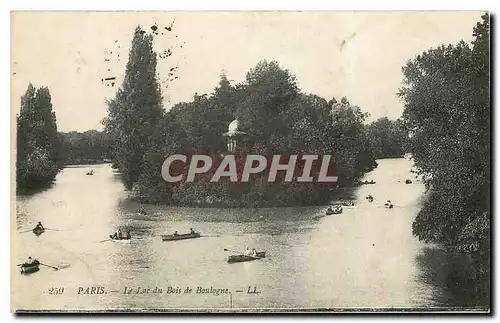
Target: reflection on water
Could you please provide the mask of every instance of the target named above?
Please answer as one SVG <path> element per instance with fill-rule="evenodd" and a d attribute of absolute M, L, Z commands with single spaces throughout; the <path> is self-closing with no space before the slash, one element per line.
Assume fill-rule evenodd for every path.
<path fill-rule="evenodd" d="M 425 247 L 422 252 L 417 257 L 418 266 L 423 269 L 420 278 L 425 283 L 435 287 L 433 295 L 435 302 L 441 306 L 451 306 L 461 308 L 476 308 L 485 307 L 487 303 L 487 295 L 480 293 L 475 290 L 477 283 L 472 280 L 472 266 L 468 258 L 461 255 L 449 254 L 439 248 Z"/>
<path fill-rule="evenodd" d="M 323 217 L 327 206 L 249 209 L 207 209 L 146 205 L 148 216 L 136 213 L 139 205 L 127 199 L 118 175 L 107 165 L 93 166 L 95 176 L 84 176 L 89 167 L 66 168 L 59 174 L 53 187 L 37 194 L 17 197 L 17 232 L 14 236 L 14 265 L 21 262 L 30 254 L 49 264 L 69 263 L 70 267 L 56 271 L 45 267 L 35 274 L 22 276 L 14 268 L 13 304 L 16 309 L 96 309 L 241 308 L 411 308 L 458 307 L 469 306 L 473 296 L 467 278 L 467 258 L 457 255 L 448 255 L 439 249 L 421 243 L 411 235 L 411 224 L 418 211 L 424 188 L 422 183 L 404 184 L 406 178 L 413 178 L 408 161 L 401 159 L 379 160 L 379 167 L 365 177 L 378 183 L 344 192 L 344 197 L 356 200 L 355 207 L 344 207 L 343 215 Z M 228 250 L 241 250 L 246 246 L 267 251 L 267 257 L 262 260 L 229 265 L 226 261 Z M 198 239 L 162 243 L 161 234 L 187 231 L 193 227 L 205 236 Z M 118 227 L 129 229 L 133 237 L 131 245 L 102 240 Z M 103 285 L 107 295 L 78 295 L 78 289 Z M 33 227 L 39 220 L 49 229 L 40 237 L 22 231 Z M 150 288 L 150 294 L 122 295 L 126 287 L 135 291 L 139 288 Z M 51 287 L 65 287 L 64 295 L 47 295 Z M 394 209 L 386 209 L 383 205 L 388 198 L 394 203 Z M 212 293 L 197 293 L 198 287 L 208 290 L 212 287 Z M 375 197 L 371 204 L 365 198 L 369 193 Z M 247 293 L 249 287 L 257 289 L 258 294 Z M 162 289 L 162 294 L 152 293 L 155 287 Z M 231 296 L 213 289 L 231 291 Z"/>

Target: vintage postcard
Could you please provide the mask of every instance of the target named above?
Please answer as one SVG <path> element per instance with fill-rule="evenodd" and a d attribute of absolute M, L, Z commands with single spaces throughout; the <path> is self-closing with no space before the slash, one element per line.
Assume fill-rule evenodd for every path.
<path fill-rule="evenodd" d="M 353 312 L 394 311 L 490 313 L 490 13 L 477 11 L 291 12 L 11 12 L 11 109 L 12 141 L 11 312 Z"/>

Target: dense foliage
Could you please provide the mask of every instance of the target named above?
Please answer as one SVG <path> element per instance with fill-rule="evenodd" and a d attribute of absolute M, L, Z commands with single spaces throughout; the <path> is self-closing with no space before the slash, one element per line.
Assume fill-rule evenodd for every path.
<path fill-rule="evenodd" d="M 475 38 L 471 46 L 462 41 L 456 45 L 442 46 L 427 51 L 408 62 L 403 69 L 405 83 L 399 94 L 405 103 L 404 119 L 410 132 L 410 149 L 413 154 L 416 165 L 426 177 L 426 183 L 430 189 L 428 198 L 413 225 L 413 231 L 420 239 L 441 244 L 451 249 L 469 253 L 475 263 L 478 289 L 488 294 L 489 286 L 490 234 L 490 114 L 489 17 L 485 14 L 475 28 L 473 34 Z"/>
<path fill-rule="evenodd" d="M 153 48 L 153 37 L 137 27 L 132 42 L 124 80 L 115 97 L 108 102 L 108 116 L 104 121 L 106 131 L 113 140 L 113 158 L 119 169 L 125 185 L 129 190 L 138 179 L 144 167 L 144 157 L 150 144 L 158 122 L 162 119 L 164 112 L 162 105 L 162 99 L 160 87 L 156 73 L 157 58 Z"/>
<path fill-rule="evenodd" d="M 403 120 L 399 119 L 394 121 L 387 118 L 388 117 L 380 118 L 368 125 L 368 132 L 374 155 L 377 159 L 384 158 L 402 158 L 406 151 L 407 139 L 407 132 L 404 126 Z"/>
<path fill-rule="evenodd" d="M 90 130 L 82 133 L 74 131 L 66 133 L 60 132 L 59 134 L 62 145 L 60 151 L 60 160 L 66 165 L 90 164 L 102 163 L 111 160 L 111 142 L 106 133 L 95 130 Z"/>
<path fill-rule="evenodd" d="M 315 95 L 307 95 L 300 92 L 294 76 L 274 62 L 262 61 L 249 72 L 245 82 L 232 86 L 224 74 L 212 94 L 195 95 L 193 101 L 175 105 L 157 125 L 144 160 L 144 168 L 133 188 L 133 195 L 138 199 L 149 202 L 195 205 L 246 206 L 312 204 L 319 202 L 330 196 L 329 187 L 315 183 L 267 183 L 267 172 L 247 183 L 223 181 L 215 183 L 209 181 L 218 161 L 206 176 L 199 176 L 194 182 L 175 184 L 166 183 L 161 176 L 161 165 L 166 155 L 177 153 L 189 154 L 200 153 L 218 157 L 220 161 L 227 148 L 223 133 L 227 132 L 229 123 L 236 118 L 241 122 L 238 130 L 250 134 L 239 145 L 237 166 L 241 169 L 245 154 L 254 153 L 264 155 L 279 154 L 283 155 L 298 154 L 332 154 L 333 173 L 338 176 L 341 185 L 351 183 L 376 166 L 371 150 L 364 122 L 366 115 L 344 97 L 339 104 L 335 99 L 328 101 Z M 181 171 L 186 173 L 187 166 Z"/>
<path fill-rule="evenodd" d="M 33 189 L 44 187 L 53 181 L 59 170 L 60 165 L 59 154 L 60 142 L 57 131 L 56 117 L 52 109 L 51 97 L 48 87 L 42 87 L 37 89 L 30 83 L 26 92 L 21 98 L 21 107 L 19 115 L 17 117 L 17 141 L 16 174 L 17 192 L 23 192 Z"/>

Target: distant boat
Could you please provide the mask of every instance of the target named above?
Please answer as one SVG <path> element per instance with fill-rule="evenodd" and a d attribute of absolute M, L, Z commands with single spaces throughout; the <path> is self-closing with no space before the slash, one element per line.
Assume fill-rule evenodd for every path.
<path fill-rule="evenodd" d="M 341 214 L 343 210 L 342 207 L 337 205 L 338 206 L 332 207 L 334 208 L 330 207 L 329 207 L 326 212 L 326 215 L 332 215 Z"/>
<path fill-rule="evenodd" d="M 40 263 L 38 260 L 34 260 L 32 264 L 23 263 L 20 268 L 21 268 L 21 272 L 22 274 L 26 274 L 33 273 L 39 270 Z"/>
<path fill-rule="evenodd" d="M 266 257 L 265 256 L 266 252 L 264 251 L 262 252 L 257 252 L 255 256 L 247 255 L 242 255 L 244 254 L 238 255 L 229 255 L 227 261 L 229 263 L 235 263 L 244 262 L 248 261 L 259 260 Z"/>
<path fill-rule="evenodd" d="M 94 175 L 94 171 L 92 170 L 88 172 L 87 171 L 86 175 Z"/>
<path fill-rule="evenodd" d="M 32 230 L 34 234 L 38 236 L 42 234 L 45 230 L 45 229 L 37 227 L 36 227 Z"/>
<path fill-rule="evenodd" d="M 376 182 L 372 180 L 370 181 L 366 181 L 366 179 L 363 183 L 362 181 L 361 184 L 376 184 Z"/>
<path fill-rule="evenodd" d="M 175 241 L 180 240 L 197 238 L 201 237 L 201 234 L 197 232 L 193 232 L 195 233 L 180 234 L 174 235 L 175 234 L 167 235 L 162 235 L 162 241 Z"/>
<path fill-rule="evenodd" d="M 408 184 L 412 184 L 412 181 L 410 179 L 406 179 L 405 183 Z"/>

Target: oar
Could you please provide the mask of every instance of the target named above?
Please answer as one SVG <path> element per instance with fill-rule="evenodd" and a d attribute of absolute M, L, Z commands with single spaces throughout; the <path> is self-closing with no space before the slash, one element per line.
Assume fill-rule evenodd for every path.
<path fill-rule="evenodd" d="M 45 228 L 47 227 L 43 228 L 46 230 L 57 231 L 73 231 L 73 229 L 57 229 Z"/>
<path fill-rule="evenodd" d="M 19 233 L 24 233 L 31 232 L 35 229 L 30 229 L 28 230 L 22 231 Z"/>
<path fill-rule="evenodd" d="M 61 262 L 58 267 L 60 269 L 62 269 L 70 267 L 70 264 L 68 263 L 63 263 Z"/>
<path fill-rule="evenodd" d="M 52 266 L 46 264 L 40 263 L 40 265 L 46 266 L 54 269 L 57 270 L 60 268 Z"/>
<path fill-rule="evenodd" d="M 108 241 L 111 239 L 107 239 L 99 241 L 99 243 L 106 242 L 104 241 Z"/>

